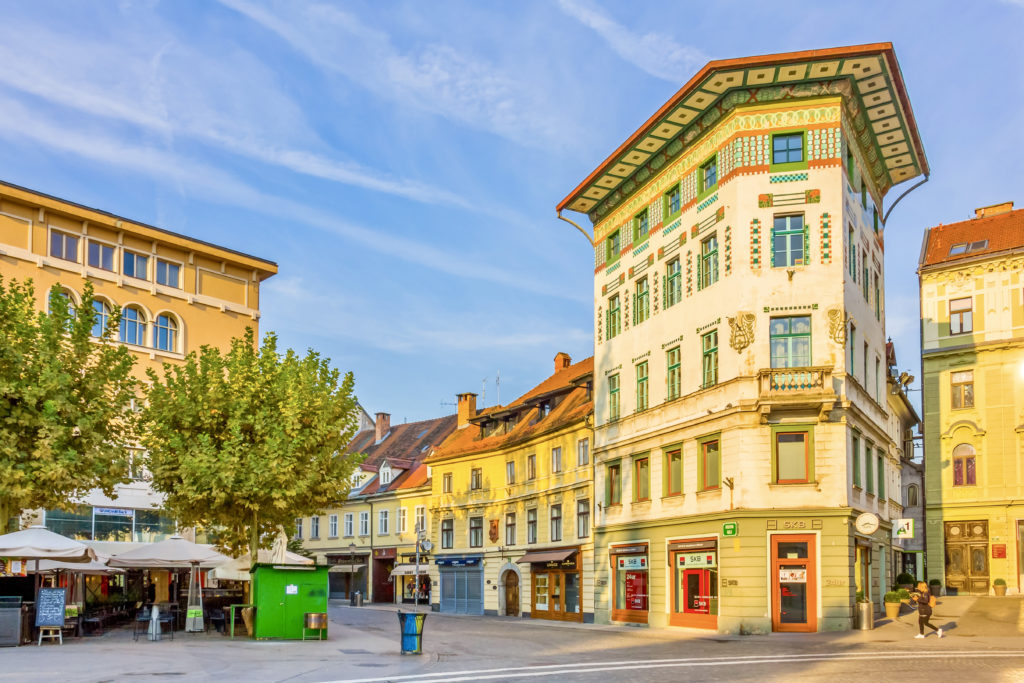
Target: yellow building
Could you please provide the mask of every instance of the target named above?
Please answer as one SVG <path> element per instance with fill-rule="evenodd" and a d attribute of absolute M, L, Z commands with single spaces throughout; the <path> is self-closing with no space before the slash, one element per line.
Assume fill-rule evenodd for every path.
<path fill-rule="evenodd" d="M 248 326 L 258 330 L 261 282 L 278 272 L 276 263 L 13 185 L 0 183 L 0 272 L 6 279 L 33 280 L 40 310 L 45 308 L 50 287 L 60 284 L 73 304 L 78 306 L 85 281 L 94 284 L 98 316 L 106 320 L 115 305 L 123 309 L 123 321 L 117 337 L 137 358 L 135 372 L 141 379 L 148 368 L 159 369 L 164 362 L 181 362 L 187 353 L 207 344 L 226 349 L 231 338 L 241 336 Z M 51 510 L 42 515 L 49 529 L 82 540 L 125 542 L 158 541 L 175 531 L 174 521 L 159 512 L 161 501 L 137 470 L 135 482 L 118 487 L 115 499 L 94 491 L 75 512 Z"/>
<path fill-rule="evenodd" d="M 926 232 L 920 263 L 925 468 L 928 570 L 932 579 L 941 579 L 949 592 L 988 594 L 1001 578 L 1013 593 L 1024 587 L 1024 407 L 1024 209 L 1015 211 L 1012 202 L 978 209 L 972 220 L 934 227 Z"/>
<path fill-rule="evenodd" d="M 432 450 L 454 431 L 456 415 L 391 426 L 388 413 L 378 413 L 371 427 L 358 433 L 348 447 L 349 451 L 365 455 L 365 459 L 354 474 L 351 495 L 341 506 L 324 511 L 321 515 L 296 519 L 296 532 L 304 547 L 315 554 L 319 563 L 331 565 L 329 572 L 330 597 L 347 599 L 358 591 L 366 601 L 415 603 L 418 586 L 421 604 L 429 604 L 430 586 L 427 565 L 430 555 L 422 552 L 419 585 L 416 580 L 416 535 L 422 531 L 424 540 L 429 532 L 427 509 L 432 492 L 425 459 Z"/>
<path fill-rule="evenodd" d="M 591 525 L 593 512 L 592 417 L 592 357 L 573 365 L 568 354 L 558 353 L 553 375 L 510 404 L 477 411 L 475 393 L 458 395 L 458 428 L 426 461 L 432 468 L 431 533 L 435 556 L 431 567 L 433 608 L 442 612 L 518 616 L 573 621 L 593 622 L 593 547 Z"/>

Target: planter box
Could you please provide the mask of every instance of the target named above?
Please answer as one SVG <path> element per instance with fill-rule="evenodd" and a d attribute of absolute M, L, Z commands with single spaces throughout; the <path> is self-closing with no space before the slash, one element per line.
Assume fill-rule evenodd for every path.
<path fill-rule="evenodd" d="M 890 619 L 895 619 L 899 617 L 900 610 L 903 602 L 891 603 L 887 602 L 884 603 L 885 607 L 886 617 Z"/>

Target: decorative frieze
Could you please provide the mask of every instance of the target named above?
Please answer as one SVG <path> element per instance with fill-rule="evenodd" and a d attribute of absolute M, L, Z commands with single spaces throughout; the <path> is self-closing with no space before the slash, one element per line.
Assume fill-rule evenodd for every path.
<path fill-rule="evenodd" d="M 760 224 L 759 219 L 755 218 L 751 222 L 751 268 L 756 270 L 761 268 L 761 258 L 760 247 L 761 243 Z"/>

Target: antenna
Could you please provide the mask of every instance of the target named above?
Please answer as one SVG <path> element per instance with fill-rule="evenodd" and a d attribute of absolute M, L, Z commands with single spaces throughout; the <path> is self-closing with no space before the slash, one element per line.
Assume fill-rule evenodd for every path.
<path fill-rule="evenodd" d="M 496 401 L 496 405 L 501 405 L 500 396 L 500 368 L 496 374 L 496 390 L 497 396 Z"/>
<path fill-rule="evenodd" d="M 487 379 L 486 377 L 482 379 L 481 408 L 486 406 L 486 387 Z"/>

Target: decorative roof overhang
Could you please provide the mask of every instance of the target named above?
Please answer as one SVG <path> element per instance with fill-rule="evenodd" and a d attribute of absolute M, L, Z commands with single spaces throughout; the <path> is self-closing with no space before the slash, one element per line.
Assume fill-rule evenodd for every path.
<path fill-rule="evenodd" d="M 566 209 L 588 214 L 592 222 L 597 223 L 611 208 L 640 187 L 652 172 L 680 154 L 732 110 L 743 105 L 826 95 L 842 95 L 871 180 L 880 200 L 892 186 L 930 172 L 902 76 L 891 42 L 817 50 L 709 62 L 556 207 L 559 212 Z"/>

